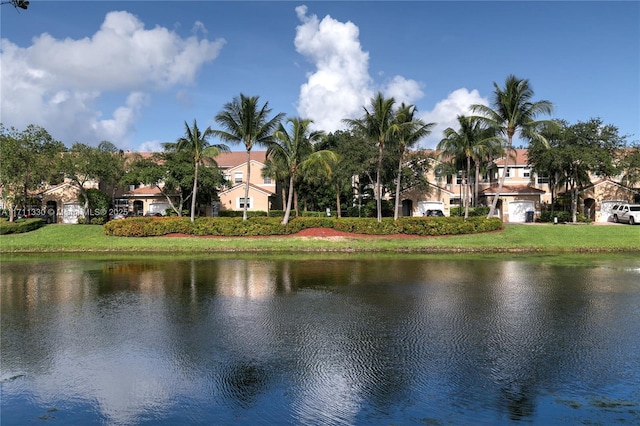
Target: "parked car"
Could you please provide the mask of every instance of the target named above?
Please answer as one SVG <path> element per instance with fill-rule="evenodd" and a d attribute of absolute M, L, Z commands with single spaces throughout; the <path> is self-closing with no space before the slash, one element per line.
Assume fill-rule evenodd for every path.
<path fill-rule="evenodd" d="M 443 212 L 441 210 L 437 209 L 428 209 L 424 214 L 424 216 L 438 217 L 442 217 L 445 216 Z"/>
<path fill-rule="evenodd" d="M 620 222 L 626 222 L 632 225 L 640 222 L 640 204 L 622 204 L 613 209 L 613 221 L 617 223 Z"/>

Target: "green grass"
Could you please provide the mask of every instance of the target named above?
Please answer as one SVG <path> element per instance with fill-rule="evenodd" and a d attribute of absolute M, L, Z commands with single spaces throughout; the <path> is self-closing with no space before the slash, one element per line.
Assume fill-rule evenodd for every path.
<path fill-rule="evenodd" d="M 289 252 L 385 252 L 440 253 L 474 252 L 483 253 L 512 252 L 545 253 L 580 252 L 640 252 L 640 226 L 616 225 L 605 226 L 583 225 L 506 225 L 504 231 L 482 234 L 439 237 L 418 237 L 409 239 L 363 238 L 352 237 L 338 240 L 329 240 L 295 237 L 230 237 L 208 238 L 187 237 L 181 238 L 152 237 L 142 238 L 108 237 L 103 234 L 102 225 L 50 225 L 25 234 L 0 235 L 0 253 L 91 252 L 128 252 L 133 253 L 156 252 L 188 253 L 229 252 L 253 252 L 257 251 L 278 253 Z"/>

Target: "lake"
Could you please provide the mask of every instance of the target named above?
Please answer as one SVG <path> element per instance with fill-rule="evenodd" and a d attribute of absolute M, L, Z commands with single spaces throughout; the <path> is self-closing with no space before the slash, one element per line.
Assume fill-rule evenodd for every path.
<path fill-rule="evenodd" d="M 1 425 L 48 424 L 168 425 L 201 424 L 365 425 L 630 424 L 640 424 L 640 260 L 631 255 L 583 256 L 378 256 L 374 255 L 280 256 L 253 254 L 249 256 L 146 257 L 90 256 L 3 257 L 0 269 L 1 325 Z"/>

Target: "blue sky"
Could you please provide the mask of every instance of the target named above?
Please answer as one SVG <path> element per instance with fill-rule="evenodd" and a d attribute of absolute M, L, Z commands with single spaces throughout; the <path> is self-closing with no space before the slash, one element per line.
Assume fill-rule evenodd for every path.
<path fill-rule="evenodd" d="M 530 80 L 537 100 L 550 100 L 555 106 L 553 117 L 573 122 L 598 117 L 618 127 L 631 141 L 640 141 L 640 2 L 527 2 L 449 1 L 378 2 L 278 1 L 247 2 L 197 1 L 32 1 L 29 10 L 19 12 L 7 5 L 1 6 L 1 92 L 0 119 L 4 125 L 23 129 L 29 124 L 38 124 L 69 146 L 75 141 L 94 144 L 107 139 L 123 149 L 142 151 L 159 149 L 161 142 L 174 141 L 184 133 L 184 123 L 196 119 L 200 127 L 216 126 L 213 117 L 238 94 L 257 95 L 277 112 L 314 119 L 316 127 L 330 132 L 343 127 L 342 119 L 359 117 L 364 106 L 377 91 L 417 106 L 421 118 L 438 124 L 431 136 L 421 142 L 423 147 L 435 147 L 446 127 L 455 126 L 457 115 L 467 113 L 469 104 L 490 102 L 494 81 L 501 86 L 509 73 Z"/>

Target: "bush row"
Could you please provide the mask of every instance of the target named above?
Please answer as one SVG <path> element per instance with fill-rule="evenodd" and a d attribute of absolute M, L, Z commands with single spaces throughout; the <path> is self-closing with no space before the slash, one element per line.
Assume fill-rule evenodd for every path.
<path fill-rule="evenodd" d="M 18 233 L 22 233 L 31 231 L 39 228 L 44 226 L 44 222 L 40 218 L 24 219 L 17 219 L 13 222 L 10 222 L 6 219 L 2 218 L 0 221 L 0 235 Z"/>
<path fill-rule="evenodd" d="M 477 217 L 466 219 L 455 217 L 405 217 L 395 221 L 390 218 L 384 218 L 380 223 L 376 219 L 362 218 L 304 217 L 293 218 L 287 225 L 281 225 L 281 219 L 274 217 L 253 217 L 244 222 L 241 218 L 197 218 L 193 224 L 188 218 L 170 217 L 140 217 L 108 222 L 104 227 L 104 235 L 113 236 L 138 237 L 155 236 L 177 233 L 201 236 L 260 236 L 293 234 L 307 228 L 331 228 L 341 231 L 358 234 L 377 235 L 405 234 L 423 236 L 457 235 L 492 231 L 502 229 L 502 222 L 496 218 L 488 219 Z"/>
<path fill-rule="evenodd" d="M 469 207 L 469 217 L 480 217 L 484 216 L 485 218 L 488 214 L 490 209 L 488 206 L 482 206 L 478 207 Z M 465 212 L 465 207 L 452 207 L 450 210 L 450 216 L 464 216 Z"/>
<path fill-rule="evenodd" d="M 543 211 L 540 216 L 536 221 L 541 222 L 554 222 L 555 217 L 559 223 L 568 222 L 572 222 L 572 217 L 571 212 L 565 211 Z M 584 214 L 578 213 L 576 217 L 578 222 L 591 222 Z"/>

